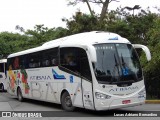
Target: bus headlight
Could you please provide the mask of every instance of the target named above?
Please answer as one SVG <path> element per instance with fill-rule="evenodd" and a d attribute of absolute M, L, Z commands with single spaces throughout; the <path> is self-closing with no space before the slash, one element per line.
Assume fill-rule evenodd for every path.
<path fill-rule="evenodd" d="M 106 99 L 110 99 L 112 97 L 110 96 L 102 93 L 96 92 L 95 91 L 95 95 L 97 99 L 102 99 L 102 100 Z"/>
<path fill-rule="evenodd" d="M 141 90 L 138 94 L 138 98 L 141 99 L 145 99 L 146 97 L 146 92 L 144 88 L 143 90 Z"/>
<path fill-rule="evenodd" d="M 146 92 L 144 88 L 143 90 L 142 90 L 137 94 L 142 95 L 146 94 Z"/>

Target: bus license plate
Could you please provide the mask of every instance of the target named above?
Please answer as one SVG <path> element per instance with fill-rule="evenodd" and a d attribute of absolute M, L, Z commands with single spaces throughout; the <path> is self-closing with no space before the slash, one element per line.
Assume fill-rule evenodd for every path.
<path fill-rule="evenodd" d="M 123 99 L 122 104 L 127 104 L 131 103 L 131 100 L 124 100 Z"/>

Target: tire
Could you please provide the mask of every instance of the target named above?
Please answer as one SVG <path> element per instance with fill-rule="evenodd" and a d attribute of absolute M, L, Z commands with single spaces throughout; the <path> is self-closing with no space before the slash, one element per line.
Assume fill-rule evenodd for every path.
<path fill-rule="evenodd" d="M 72 104 L 71 98 L 69 94 L 67 93 L 69 92 L 64 92 L 62 95 L 61 100 L 61 104 L 63 109 L 67 111 L 74 111 L 75 109 L 75 108 Z"/>
<path fill-rule="evenodd" d="M 23 98 L 22 93 L 20 88 L 18 88 L 17 93 L 17 97 L 20 102 L 24 101 L 23 100 Z"/>
<path fill-rule="evenodd" d="M 4 86 L 5 85 L 1 84 L 1 92 L 4 92 Z"/>

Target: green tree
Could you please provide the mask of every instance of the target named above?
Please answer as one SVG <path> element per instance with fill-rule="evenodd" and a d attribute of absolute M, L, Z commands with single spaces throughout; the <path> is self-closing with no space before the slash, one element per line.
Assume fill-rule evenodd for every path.
<path fill-rule="evenodd" d="M 44 42 L 55 39 L 57 38 L 66 36 L 68 34 L 68 30 L 64 28 L 60 27 L 56 28 L 52 28 L 44 27 L 44 25 L 36 25 L 34 28 L 34 30 L 28 30 L 24 33 L 27 35 L 31 36 L 32 38 L 30 42 L 31 42 L 32 46 L 38 46 L 43 44 Z"/>
<path fill-rule="evenodd" d="M 0 44 L 1 42 L 0 51 L 0 55 L 4 57 L 5 57 L 11 53 L 19 51 L 24 49 L 23 47 L 25 46 L 25 42 L 28 40 L 28 36 L 19 34 L 18 33 L 14 34 L 16 33 L 3 32 L 1 33 L 0 34 Z"/>
<path fill-rule="evenodd" d="M 96 30 L 100 29 L 99 28 L 100 23 L 97 18 L 97 17 L 85 14 L 80 13 L 82 12 L 77 12 L 75 16 L 74 14 L 72 17 L 72 19 L 63 19 L 64 23 L 65 21 L 70 34 L 80 33 L 82 32 L 86 32 Z"/>
<path fill-rule="evenodd" d="M 160 70 L 160 57 L 159 53 L 160 47 L 160 33 L 159 35 L 160 31 L 160 16 L 155 19 L 154 18 L 153 25 L 149 30 L 147 34 L 149 43 L 149 47 L 151 51 L 152 56 L 152 60 L 148 63 L 145 59 L 145 57 L 143 54 L 141 58 L 143 67 L 144 67 L 145 76 L 146 80 L 146 89 L 148 94 L 152 97 L 160 99 L 160 87 L 159 89 L 160 83 L 160 74 L 159 76 Z"/>

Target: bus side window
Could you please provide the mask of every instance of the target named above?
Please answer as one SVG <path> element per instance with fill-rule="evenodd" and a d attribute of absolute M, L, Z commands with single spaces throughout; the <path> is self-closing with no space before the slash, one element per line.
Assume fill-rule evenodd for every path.
<path fill-rule="evenodd" d="M 44 51 L 43 52 L 42 65 L 43 67 L 56 66 L 58 65 L 58 48 L 54 48 Z"/>
<path fill-rule="evenodd" d="M 7 77 L 7 63 L 5 63 L 5 77 Z"/>
<path fill-rule="evenodd" d="M 27 68 L 26 59 L 26 55 L 21 56 L 19 57 L 20 61 L 19 63 L 20 69 L 24 69 Z"/>
<path fill-rule="evenodd" d="M 29 57 L 28 61 L 29 65 L 29 68 L 37 68 L 41 66 L 40 55 L 40 53 L 33 53 L 29 55 L 28 54 L 28 59 Z"/>
<path fill-rule="evenodd" d="M 60 65 L 65 68 L 67 68 L 67 69 L 77 73 L 78 72 L 80 71 L 79 57 L 78 54 L 79 56 L 78 52 L 78 48 L 74 48 L 70 47 L 72 48 L 61 48 L 60 51 Z"/>
<path fill-rule="evenodd" d="M 4 63 L 0 63 L 0 72 L 4 72 Z"/>
<path fill-rule="evenodd" d="M 52 66 L 54 66 L 58 65 L 58 60 L 56 58 L 52 57 L 51 62 Z"/>
<path fill-rule="evenodd" d="M 19 57 L 15 57 L 14 60 L 13 64 L 15 71 L 17 68 L 18 70 L 20 66 L 19 65 Z"/>
<path fill-rule="evenodd" d="M 58 64 L 58 48 L 55 48 L 51 50 L 50 53 L 51 66 L 57 66 Z"/>
<path fill-rule="evenodd" d="M 14 63 L 14 58 L 9 58 L 7 61 L 7 70 L 12 69 L 10 70 L 14 70 L 13 61 Z"/>
<path fill-rule="evenodd" d="M 45 67 L 46 67 L 50 66 L 50 62 L 49 58 L 43 58 L 42 62 L 42 66 Z"/>

